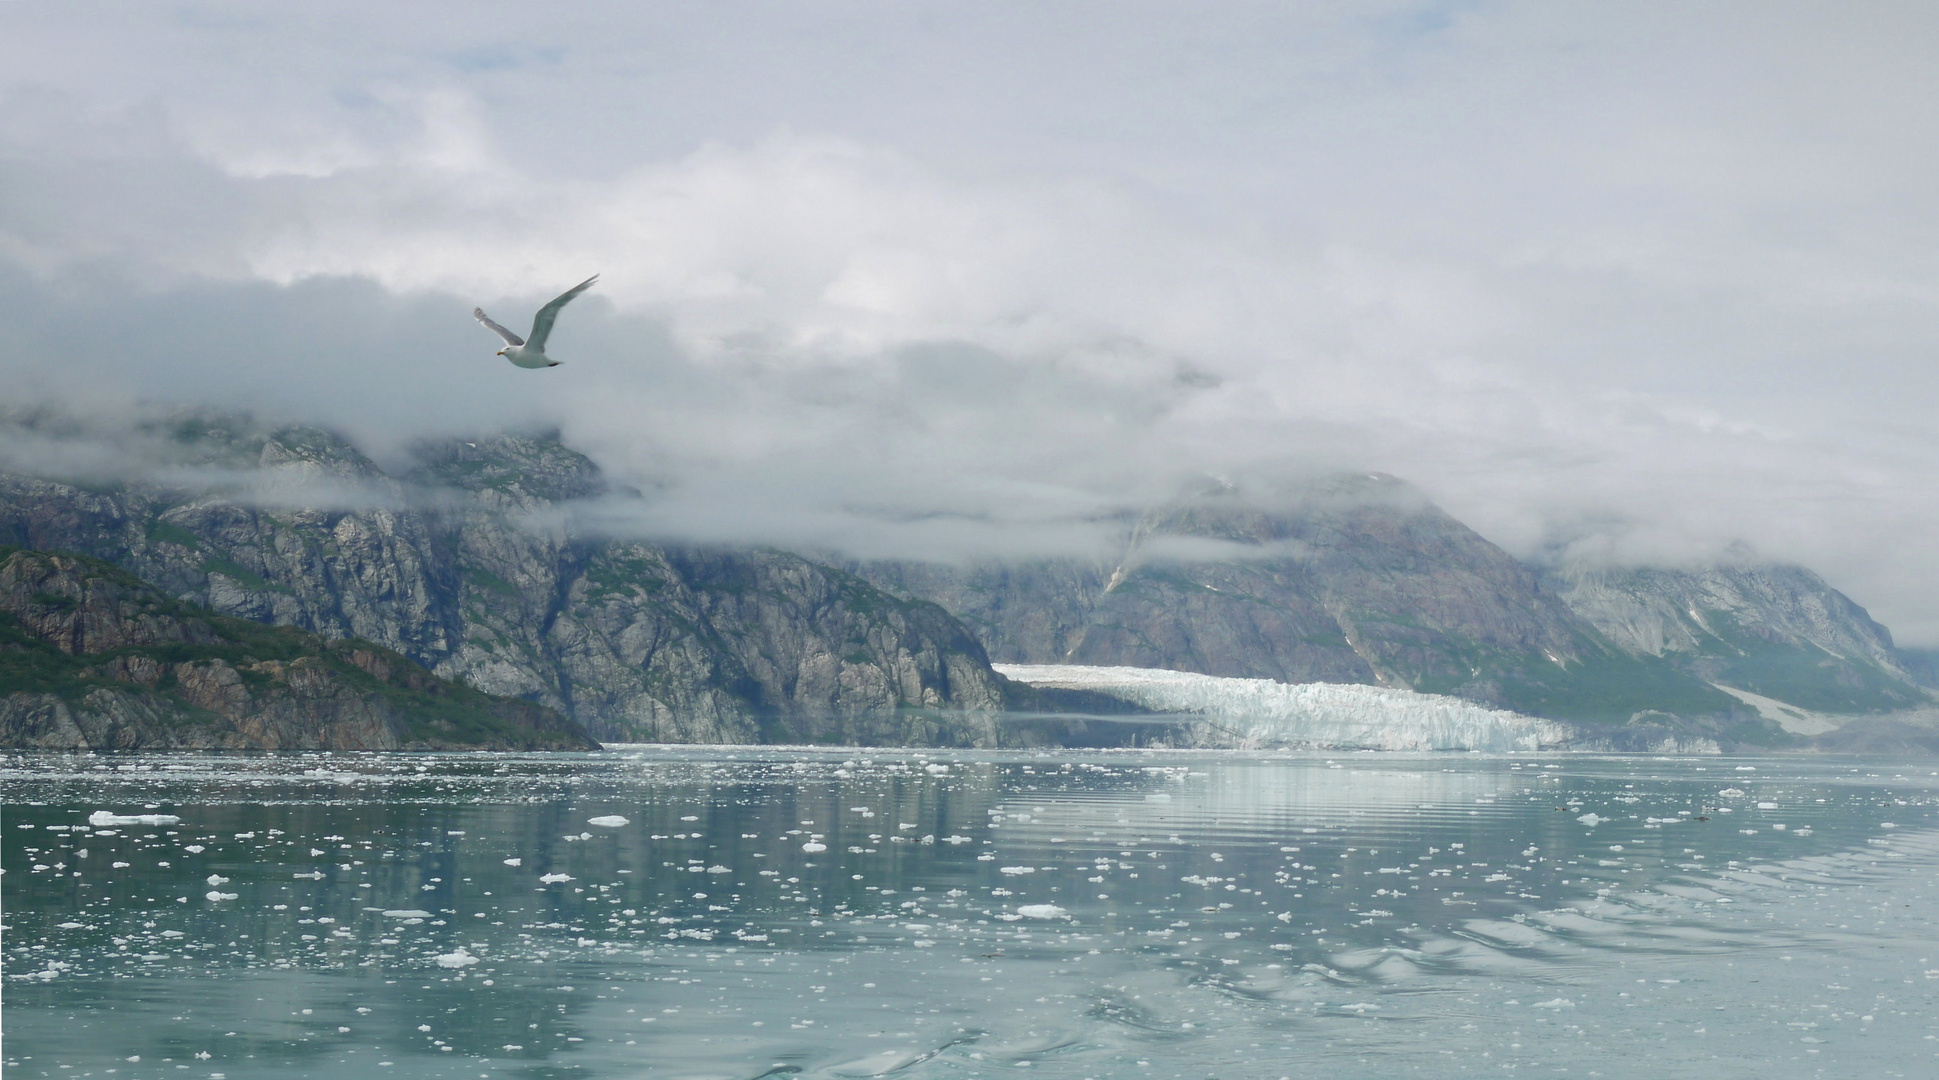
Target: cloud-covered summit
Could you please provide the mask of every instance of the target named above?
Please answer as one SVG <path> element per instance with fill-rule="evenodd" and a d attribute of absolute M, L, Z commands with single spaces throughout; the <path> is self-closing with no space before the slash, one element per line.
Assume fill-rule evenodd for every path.
<path fill-rule="evenodd" d="M 143 403 L 240 409 L 333 425 L 377 453 L 428 435 L 554 425 L 622 482 L 654 492 L 655 525 L 706 536 L 906 554 L 1067 549 L 1094 536 L 1099 513 L 1170 493 L 1192 474 L 1356 468 L 1400 474 L 1511 550 L 1627 561 L 1703 559 L 1738 541 L 1816 567 L 1913 641 L 1939 640 L 1939 568 L 1920 540 L 1939 526 L 1932 356 L 1939 271 L 1932 150 L 1934 14 L 1924 5 L 1878 5 L 1850 18 L 1805 5 L 1708 5 L 1677 10 L 1369 3 L 990 9 L 974 5 L 490 8 L 345 4 L 321 15 L 216 3 L 92 14 L 87 6 L 7 6 L 8 71 L 0 85 L 0 298 L 10 341 L 0 367 L 14 401 L 113 414 Z M 558 333 L 576 363 L 550 373 L 501 370 L 468 310 L 530 307 L 596 270 L 604 277 Z"/>

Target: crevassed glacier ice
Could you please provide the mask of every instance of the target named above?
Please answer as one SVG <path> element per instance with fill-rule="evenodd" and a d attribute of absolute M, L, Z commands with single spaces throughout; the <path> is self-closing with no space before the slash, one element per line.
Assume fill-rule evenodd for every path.
<path fill-rule="evenodd" d="M 1201 717 L 1191 728 L 1191 740 L 1200 746 L 1251 749 L 1286 747 L 1354 749 L 1520 751 L 1561 747 L 1576 734 L 1570 725 L 1477 705 L 1458 698 L 1368 686 L 1320 683 L 1288 684 L 1268 679 L 1233 678 L 1147 668 L 997 664 L 995 669 L 1009 678 L 1035 686 L 1103 692 L 1154 711 Z"/>

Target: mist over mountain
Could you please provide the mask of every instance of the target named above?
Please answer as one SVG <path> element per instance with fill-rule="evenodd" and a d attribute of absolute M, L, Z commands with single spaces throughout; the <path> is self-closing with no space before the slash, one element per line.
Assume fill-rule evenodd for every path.
<path fill-rule="evenodd" d="M 626 527 L 664 539 L 926 561 L 1111 558 L 1118 512 L 1162 504 L 1194 475 L 1299 479 L 1366 471 L 1402 477 L 1517 560 L 1702 567 L 1749 540 L 1766 561 L 1810 566 L 1864 601 L 1909 646 L 1939 645 L 1939 561 L 1913 538 L 1939 530 L 1939 444 L 1932 435 L 1936 159 L 1904 134 L 1932 127 L 1934 13 L 1915 4 L 1848 19 L 1805 5 L 1715 6 L 1650 20 L 1614 8 L 1516 4 L 1420 8 L 1387 0 L 1201 10 L 1150 3 L 1119 19 L 1079 6 L 1021 13 L 980 7 L 767 9 L 732 16 L 593 1 L 572 13 L 338 3 L 325 33 L 300 12 L 199 0 L 194 10 L 136 8 L 105 24 L 54 5 L 9 6 L 0 94 L 0 366 L 11 407 L 47 406 L 109 425 L 144 409 L 214 408 L 339 431 L 387 471 L 421 441 L 555 429 L 618 485 L 656 494 Z M 524 313 L 595 271 L 601 283 L 568 310 L 549 349 L 565 365 L 538 376 L 504 365 L 469 310 Z"/>

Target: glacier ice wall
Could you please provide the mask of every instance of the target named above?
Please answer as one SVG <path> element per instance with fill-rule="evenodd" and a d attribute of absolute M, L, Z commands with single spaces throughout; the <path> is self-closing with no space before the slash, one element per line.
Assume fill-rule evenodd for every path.
<path fill-rule="evenodd" d="M 1516 751 L 1557 748 L 1572 742 L 1577 733 L 1572 725 L 1488 708 L 1458 698 L 1360 685 L 1318 683 L 1287 684 L 1268 679 L 1233 678 L 1148 668 L 993 664 L 1005 677 L 1034 686 L 1102 692 L 1157 712 L 1195 716 L 1190 739 L 1199 746 L 1249 749 L 1290 748 Z"/>

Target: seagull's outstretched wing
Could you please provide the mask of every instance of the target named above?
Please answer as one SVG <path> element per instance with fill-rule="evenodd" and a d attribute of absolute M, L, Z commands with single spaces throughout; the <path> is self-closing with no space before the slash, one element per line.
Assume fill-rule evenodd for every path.
<path fill-rule="evenodd" d="M 536 313 L 530 335 L 531 347 L 542 352 L 560 310 L 569 302 L 596 282 L 599 278 L 596 274 L 546 304 Z"/>
<path fill-rule="evenodd" d="M 526 342 L 508 329 L 492 320 L 483 312 L 482 308 L 474 308 L 474 317 L 486 327 L 495 333 L 511 346 L 523 346 Z"/>

